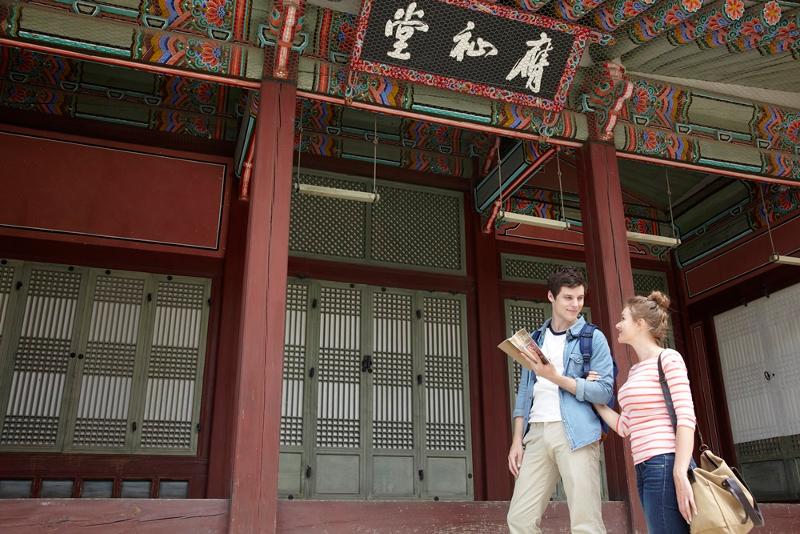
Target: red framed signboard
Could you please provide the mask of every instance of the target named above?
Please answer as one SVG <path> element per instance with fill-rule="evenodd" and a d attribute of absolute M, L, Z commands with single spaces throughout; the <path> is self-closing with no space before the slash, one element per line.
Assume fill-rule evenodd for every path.
<path fill-rule="evenodd" d="M 562 110 L 583 52 L 589 43 L 607 44 L 612 38 L 593 29 L 501 6 L 484 4 L 469 0 L 363 0 L 351 63 L 352 70 L 553 111 Z"/>

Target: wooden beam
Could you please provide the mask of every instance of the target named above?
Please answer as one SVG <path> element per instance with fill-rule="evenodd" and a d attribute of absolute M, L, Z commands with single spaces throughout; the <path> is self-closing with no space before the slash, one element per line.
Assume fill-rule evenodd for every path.
<path fill-rule="evenodd" d="M 202 532 L 206 534 L 223 534 L 227 532 L 228 501 L 209 499 L 84 499 L 14 499 L 0 501 L 0 532 L 7 534 L 22 534 L 52 532 L 63 534 L 94 532 L 109 534 L 136 532 Z"/>
<path fill-rule="evenodd" d="M 353 502 L 331 501 L 295 501 L 279 501 L 278 524 L 279 532 L 287 534 L 307 534 L 396 533 L 400 532 L 439 533 L 457 533 L 472 532 L 484 534 L 494 534 L 507 533 L 506 515 L 508 510 L 508 502 Z M 569 531 L 570 520 L 567 502 L 550 502 L 543 518 L 544 532 L 551 534 Z M 629 533 L 625 502 L 603 502 L 603 518 L 608 534 L 624 534 Z"/>
<path fill-rule="evenodd" d="M 626 235 L 627 231 L 623 206 L 623 200 L 615 149 L 612 144 L 589 142 L 580 151 L 578 159 L 579 189 L 583 219 L 585 250 L 588 277 L 592 285 L 589 297 L 593 320 L 606 335 L 612 352 L 619 367 L 618 385 L 624 383 L 631 367 L 635 362 L 635 355 L 624 345 L 618 342 L 614 327 L 620 316 L 626 299 L 634 295 L 632 272 Z M 610 499 L 625 499 L 629 502 L 630 520 L 633 532 L 647 532 L 642 510 L 639 502 L 635 475 L 629 443 L 610 432 L 605 443 L 606 467 Z"/>
<path fill-rule="evenodd" d="M 287 276 L 293 137 L 296 90 L 293 86 L 265 80 L 261 86 L 261 102 L 257 121 L 255 166 L 250 185 L 250 207 L 245 248 L 238 384 L 236 391 L 235 430 L 232 470 L 232 485 L 229 530 L 236 533 L 275 532 L 276 518 L 285 308 Z"/>
<path fill-rule="evenodd" d="M 136 532 L 169 533 L 174 532 L 199 532 L 214 534 L 227 532 L 228 501 L 209 499 L 197 500 L 105 499 L 11 499 L 0 501 L 0 531 L 6 534 L 28 534 L 32 532 L 56 532 L 63 534 L 94 532 L 109 534 Z M 477 532 L 488 534 L 508 532 L 505 522 L 508 502 L 364 502 L 280 500 L 278 504 L 278 528 L 281 533 L 323 534 L 422 532 Z M 800 531 L 800 504 L 760 504 L 767 526 L 758 529 L 759 534 L 774 534 Z M 603 518 L 608 534 L 629 533 L 625 502 L 603 502 Z M 546 534 L 569 531 L 568 509 L 565 502 L 550 502 L 544 517 Z"/>

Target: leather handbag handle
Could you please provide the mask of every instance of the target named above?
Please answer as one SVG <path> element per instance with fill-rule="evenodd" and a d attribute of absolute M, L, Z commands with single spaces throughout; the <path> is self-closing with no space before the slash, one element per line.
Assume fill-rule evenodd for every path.
<path fill-rule="evenodd" d="M 760 510 L 758 510 L 757 503 L 755 509 L 744 493 L 737 479 L 732 477 L 728 477 L 722 482 L 722 486 L 730 492 L 738 501 L 744 510 L 746 515 L 742 521 L 743 524 L 747 522 L 748 518 L 756 526 L 762 526 L 764 523 L 763 516 Z"/>

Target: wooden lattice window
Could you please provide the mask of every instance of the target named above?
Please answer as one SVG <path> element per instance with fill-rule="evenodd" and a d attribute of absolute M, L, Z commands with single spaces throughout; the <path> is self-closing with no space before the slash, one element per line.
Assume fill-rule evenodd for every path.
<path fill-rule="evenodd" d="M 465 296 L 336 283 L 292 280 L 288 283 L 285 341 L 279 489 L 282 495 L 299 498 L 374 499 L 420 498 L 469 499 L 473 495 L 466 327 L 466 301 Z"/>
<path fill-rule="evenodd" d="M 0 425 L 0 450 L 86 452 L 194 454 L 197 448 L 198 423 L 208 321 L 210 280 L 204 279 L 9 261 L 0 266 Z"/>

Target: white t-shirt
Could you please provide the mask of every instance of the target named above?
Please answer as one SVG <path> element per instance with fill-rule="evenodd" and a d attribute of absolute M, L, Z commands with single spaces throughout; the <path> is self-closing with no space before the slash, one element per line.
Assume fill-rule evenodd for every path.
<path fill-rule="evenodd" d="M 559 387 L 551 381 L 537 376 L 537 380 L 535 385 L 533 402 L 529 417 L 529 422 L 554 422 L 562 420 L 560 409 L 560 400 Z M 563 375 L 564 369 L 564 354 L 567 332 L 556 334 L 548 327 L 544 333 L 544 341 L 541 347 L 543 352 L 553 365 L 559 375 Z"/>

